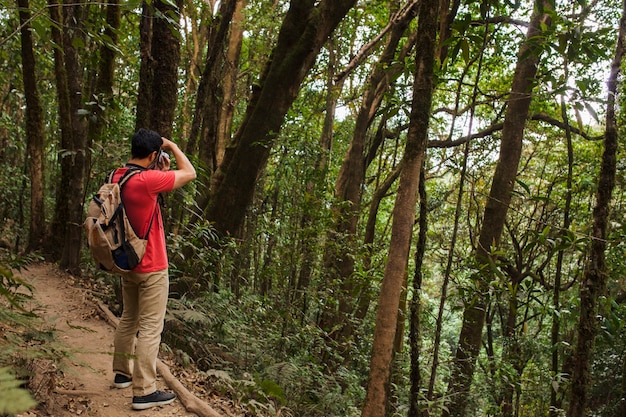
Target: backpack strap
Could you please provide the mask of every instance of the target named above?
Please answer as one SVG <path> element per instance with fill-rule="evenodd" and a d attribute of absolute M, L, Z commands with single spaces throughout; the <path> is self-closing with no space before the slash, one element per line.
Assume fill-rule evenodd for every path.
<path fill-rule="evenodd" d="M 110 219 L 109 223 L 113 223 L 121 214 L 124 209 L 124 204 L 122 196 L 122 191 L 123 187 L 130 178 L 141 171 L 137 169 L 128 169 L 122 176 L 117 183 L 120 189 L 120 196 L 121 202 Z M 108 174 L 106 182 L 109 183 L 114 183 L 113 178 L 118 169 L 115 169 Z M 122 230 L 123 235 L 125 235 L 124 230 Z M 123 221 L 122 224 L 123 229 Z"/>
<path fill-rule="evenodd" d="M 126 183 L 132 176 L 141 172 L 142 170 L 134 168 L 128 168 L 128 169 L 117 182 L 120 188 L 120 192 Z M 113 176 L 116 171 L 115 169 L 109 176 L 109 177 L 108 181 L 112 183 Z"/>
<path fill-rule="evenodd" d="M 120 190 L 120 196 L 121 202 L 113 216 L 111 220 L 118 216 L 118 212 L 120 215 L 124 209 L 125 210 L 123 199 L 122 192 L 124 186 L 132 176 L 146 170 L 139 167 L 131 166 L 127 165 L 128 169 L 122 176 L 117 183 L 118 183 Z M 149 235 L 153 223 L 155 212 L 156 214 L 158 203 L 158 198 L 154 210 L 151 216 L 149 225 L 147 230 L 145 234 L 141 239 L 147 239 Z M 111 183 L 113 182 L 113 177 L 117 169 L 111 172 L 106 180 Z M 121 231 L 123 238 L 125 238 L 125 228 L 123 220 L 120 225 Z"/>

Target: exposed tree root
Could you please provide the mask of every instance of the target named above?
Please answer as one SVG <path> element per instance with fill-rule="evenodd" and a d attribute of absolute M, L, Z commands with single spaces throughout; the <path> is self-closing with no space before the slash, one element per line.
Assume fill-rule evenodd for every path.
<path fill-rule="evenodd" d="M 163 378 L 169 388 L 173 390 L 187 411 L 194 413 L 201 417 L 224 417 L 203 401 L 194 395 L 183 386 L 170 371 L 168 366 L 164 364 L 161 360 L 157 359 L 157 371 Z M 96 300 L 97 305 L 107 320 L 112 326 L 117 327 L 119 320 L 109 309 L 106 305 Z"/>

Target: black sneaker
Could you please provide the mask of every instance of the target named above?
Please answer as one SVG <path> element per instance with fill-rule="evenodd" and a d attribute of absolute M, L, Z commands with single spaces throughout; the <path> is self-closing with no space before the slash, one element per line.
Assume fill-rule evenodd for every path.
<path fill-rule="evenodd" d="M 136 410 L 142 410 L 150 408 L 156 406 L 166 405 L 171 403 L 175 400 L 176 396 L 175 394 L 156 390 L 154 393 L 148 395 L 142 396 L 133 396 L 132 404 L 132 408 Z"/>
<path fill-rule="evenodd" d="M 129 387 L 132 383 L 132 378 L 127 377 L 124 375 L 120 374 L 116 374 L 114 380 L 113 386 L 116 388 L 120 388 L 120 389 Z"/>

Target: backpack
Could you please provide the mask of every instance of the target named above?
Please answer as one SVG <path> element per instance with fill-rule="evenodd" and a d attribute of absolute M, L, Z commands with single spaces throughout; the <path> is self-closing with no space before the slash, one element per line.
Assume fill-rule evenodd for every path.
<path fill-rule="evenodd" d="M 120 274 L 130 271 L 138 265 L 146 252 L 147 240 L 154 216 L 151 218 L 145 238 L 140 238 L 133 229 L 127 217 L 121 195 L 123 187 L 132 176 L 140 172 L 140 170 L 131 168 L 123 175 L 117 183 L 112 182 L 115 170 L 110 173 L 106 181 L 93 197 L 88 206 L 87 217 L 83 225 L 87 235 L 87 243 L 93 258 L 98 267 L 108 272 Z"/>

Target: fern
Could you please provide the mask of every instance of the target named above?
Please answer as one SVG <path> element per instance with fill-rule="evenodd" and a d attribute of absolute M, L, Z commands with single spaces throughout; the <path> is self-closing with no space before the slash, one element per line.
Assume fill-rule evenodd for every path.
<path fill-rule="evenodd" d="M 36 405 L 36 403 L 29 394 L 27 390 L 20 388 L 21 382 L 13 377 L 8 368 L 0 368 L 0 415 L 10 414 L 14 414 L 25 411 Z"/>
<path fill-rule="evenodd" d="M 22 307 L 23 302 L 32 298 L 33 287 L 22 279 L 13 274 L 12 270 L 0 264 L 0 297 L 5 299 L 13 307 L 17 309 L 22 313 L 28 315 L 33 315 Z M 26 293 L 17 291 L 22 288 L 27 290 L 29 294 L 24 294 Z"/>

